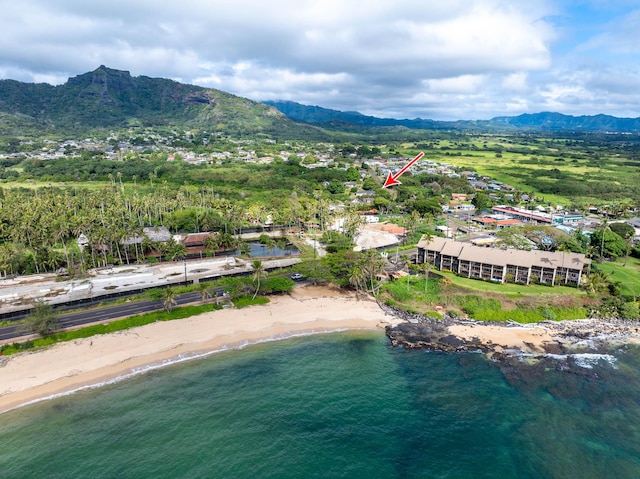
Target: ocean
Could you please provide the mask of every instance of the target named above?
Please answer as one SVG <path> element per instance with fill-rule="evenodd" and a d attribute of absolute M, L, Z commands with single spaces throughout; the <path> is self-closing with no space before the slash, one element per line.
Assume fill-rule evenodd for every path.
<path fill-rule="evenodd" d="M 450 354 L 390 347 L 383 333 L 355 331 L 303 337 L 253 345 L 156 369 L 113 383 L 35 404 L 0 415 L 0 479 L 79 478 L 368 478 L 534 478 L 619 479 L 640 477 L 640 347 L 625 346 L 610 352 L 610 356 L 552 357 L 533 365 L 524 360 L 501 365 L 477 353 Z"/>

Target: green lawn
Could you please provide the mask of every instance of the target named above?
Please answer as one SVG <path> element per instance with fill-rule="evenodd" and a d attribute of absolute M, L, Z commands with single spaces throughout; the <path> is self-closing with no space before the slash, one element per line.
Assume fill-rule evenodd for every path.
<path fill-rule="evenodd" d="M 622 294 L 626 296 L 640 296 L 640 259 L 629 257 L 625 266 L 623 266 L 624 262 L 624 257 L 614 262 L 607 262 L 595 265 L 599 269 L 611 275 L 611 279 L 621 283 Z"/>
<path fill-rule="evenodd" d="M 488 292 L 509 295 L 557 294 L 564 294 L 578 296 L 586 296 L 585 292 L 577 288 L 564 286 L 557 286 L 553 287 L 541 285 L 522 285 L 511 283 L 505 283 L 503 284 L 460 277 L 453 273 L 440 271 L 437 273 L 448 279 L 455 285 L 479 292 Z"/>

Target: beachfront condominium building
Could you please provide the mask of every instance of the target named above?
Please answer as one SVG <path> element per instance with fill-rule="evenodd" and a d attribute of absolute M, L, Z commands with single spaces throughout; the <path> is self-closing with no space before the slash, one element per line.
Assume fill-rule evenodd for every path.
<path fill-rule="evenodd" d="M 589 270 L 591 262 L 584 254 L 535 250 L 529 251 L 481 247 L 472 244 L 439 237 L 432 237 L 428 242 L 424 237 L 418 244 L 417 263 L 421 264 L 427 261 L 432 264 L 439 270 L 448 270 L 467 277 L 502 283 L 511 282 L 526 284 L 537 283 L 553 285 L 579 285 L 583 277 Z"/>

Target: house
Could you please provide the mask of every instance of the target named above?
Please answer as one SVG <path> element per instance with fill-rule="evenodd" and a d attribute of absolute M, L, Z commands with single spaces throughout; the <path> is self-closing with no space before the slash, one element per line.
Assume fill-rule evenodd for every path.
<path fill-rule="evenodd" d="M 404 236 L 407 234 L 407 230 L 403 227 L 399 226 L 395 224 L 389 224 L 381 226 L 381 230 L 398 236 Z"/>
<path fill-rule="evenodd" d="M 636 217 L 628 220 L 626 222 L 634 228 L 636 237 L 640 236 L 640 218 Z"/>
<path fill-rule="evenodd" d="M 181 236 L 180 241 L 186 248 L 193 248 L 197 247 L 204 246 L 208 238 L 216 238 L 216 233 L 210 232 L 206 232 L 202 233 L 192 233 Z"/>
<path fill-rule="evenodd" d="M 482 181 L 471 181 L 469 182 L 472 187 L 477 190 L 487 190 L 488 188 L 488 184 Z"/>
<path fill-rule="evenodd" d="M 440 270 L 448 270 L 467 277 L 502 283 L 509 282 L 526 284 L 537 283 L 553 285 L 563 284 L 576 286 L 581 283 L 582 276 L 588 272 L 591 262 L 584 254 L 534 250 L 526 251 L 511 249 L 505 250 L 483 247 L 439 237 L 433 237 L 428 241 L 424 238 L 418 243 L 417 264 L 428 262 Z"/>
<path fill-rule="evenodd" d="M 503 229 L 507 227 L 519 226 L 523 226 L 523 223 L 519 220 L 506 217 L 503 215 L 492 215 L 494 216 L 478 217 L 473 218 L 473 221 L 481 225 L 485 228 L 490 228 Z"/>
<path fill-rule="evenodd" d="M 137 235 L 126 238 L 121 241 L 121 245 L 130 246 L 136 244 L 142 244 L 144 237 L 148 238 L 152 243 L 166 242 L 173 237 L 167 228 L 163 226 L 157 227 L 143 227 L 143 236 L 139 236 Z"/>
<path fill-rule="evenodd" d="M 456 201 L 463 202 L 467 201 L 468 199 L 468 195 L 464 193 L 452 193 L 451 196 L 451 201 L 456 202 Z"/>
<path fill-rule="evenodd" d="M 503 229 L 508 227 L 512 227 L 523 226 L 523 224 L 520 220 L 514 219 L 501 219 L 503 220 L 498 220 L 496 225 L 498 229 Z"/>
<path fill-rule="evenodd" d="M 580 223 L 584 219 L 582 215 L 580 214 L 566 214 L 561 216 L 561 220 L 563 225 L 574 225 Z"/>
<path fill-rule="evenodd" d="M 530 224 L 552 225 L 554 223 L 562 223 L 561 217 L 554 218 L 552 215 L 542 212 L 535 212 L 509 206 L 498 205 L 491 208 L 494 213 L 508 215 L 513 218 Z"/>

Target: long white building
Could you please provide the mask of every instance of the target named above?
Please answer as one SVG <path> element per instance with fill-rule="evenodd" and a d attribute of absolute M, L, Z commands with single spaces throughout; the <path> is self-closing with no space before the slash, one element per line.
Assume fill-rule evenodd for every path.
<path fill-rule="evenodd" d="M 588 273 L 591 262 L 584 254 L 535 250 L 529 251 L 510 249 L 487 248 L 439 237 L 432 237 L 429 242 L 423 238 L 418 244 L 417 263 L 423 263 L 427 261 L 432 264 L 439 270 L 448 270 L 469 278 L 474 278 L 503 283 L 510 282 L 526 284 L 537 283 L 553 285 L 580 285 L 583 275 Z"/>

